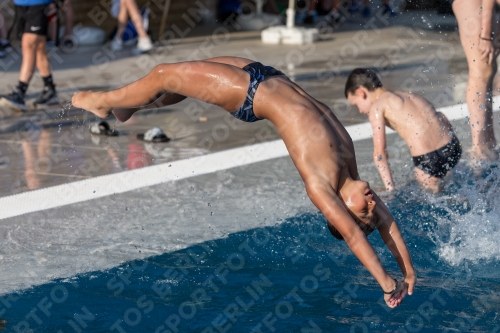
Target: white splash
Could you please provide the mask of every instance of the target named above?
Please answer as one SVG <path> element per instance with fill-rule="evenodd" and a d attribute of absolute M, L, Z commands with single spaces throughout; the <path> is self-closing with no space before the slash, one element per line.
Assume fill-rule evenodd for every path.
<path fill-rule="evenodd" d="M 437 252 L 440 258 L 452 265 L 458 265 L 466 261 L 474 262 L 483 261 L 500 261 L 500 207 L 497 206 L 497 202 L 500 198 L 500 188 L 497 180 L 500 175 L 499 169 L 494 169 L 489 176 L 473 184 L 462 187 L 454 197 L 456 203 L 463 206 L 468 206 L 467 212 L 463 213 L 457 212 L 457 209 L 444 209 L 450 214 L 446 217 L 436 215 L 437 228 L 430 234 L 437 247 Z M 440 205 L 441 209 L 447 205 Z"/>

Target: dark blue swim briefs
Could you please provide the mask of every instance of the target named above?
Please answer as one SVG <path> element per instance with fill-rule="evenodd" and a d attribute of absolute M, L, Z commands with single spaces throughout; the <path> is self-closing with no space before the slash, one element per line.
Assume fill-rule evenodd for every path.
<path fill-rule="evenodd" d="M 231 113 L 235 117 L 243 121 L 248 122 L 254 122 L 262 119 L 255 116 L 253 108 L 253 100 L 258 87 L 260 83 L 274 76 L 285 75 L 285 74 L 281 72 L 270 66 L 265 66 L 259 62 L 255 62 L 249 64 L 242 68 L 244 70 L 250 75 L 250 80 L 248 89 L 245 101 L 240 109 L 236 111 Z"/>

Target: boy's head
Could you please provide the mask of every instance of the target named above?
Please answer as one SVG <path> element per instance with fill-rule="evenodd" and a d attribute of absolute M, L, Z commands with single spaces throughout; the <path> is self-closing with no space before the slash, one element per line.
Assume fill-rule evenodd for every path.
<path fill-rule="evenodd" d="M 350 73 L 345 86 L 345 96 L 351 104 L 357 107 L 361 113 L 366 114 L 368 113 L 373 102 L 373 100 L 370 95 L 378 88 L 383 88 L 383 85 L 375 72 L 369 69 L 357 68 Z"/>
<path fill-rule="evenodd" d="M 376 228 L 375 207 L 376 207 L 375 194 L 370 188 L 368 182 L 357 180 L 353 180 L 347 183 L 346 181 L 339 194 L 344 204 L 346 209 L 354 220 L 367 236 L 373 232 Z M 343 238 L 339 231 L 332 225 L 328 222 L 328 228 L 333 236 L 338 239 L 343 240 Z"/>

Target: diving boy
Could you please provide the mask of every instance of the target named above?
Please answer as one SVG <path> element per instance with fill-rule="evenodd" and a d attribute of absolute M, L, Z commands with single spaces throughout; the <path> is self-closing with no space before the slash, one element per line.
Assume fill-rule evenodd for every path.
<path fill-rule="evenodd" d="M 106 92 L 80 92 L 74 95 L 72 102 L 75 107 L 87 110 L 102 118 L 108 117 L 112 111 L 120 121 L 125 121 L 135 112 L 141 109 L 174 104 L 188 97 L 219 106 L 241 120 L 249 122 L 266 119 L 272 122 L 280 134 L 303 180 L 309 197 L 326 218 L 329 229 L 336 238 L 343 238 L 356 256 L 375 278 L 384 292 L 384 298 L 388 306 L 395 307 L 401 303 L 407 292 L 412 294 L 416 278 L 410 255 L 396 222 L 385 205 L 370 188 L 368 183 L 359 179 L 353 144 L 349 134 L 327 106 L 314 99 L 277 69 L 246 59 L 234 57 L 219 57 L 206 60 L 158 65 L 149 74 L 135 82 L 117 90 Z M 396 281 L 385 269 L 366 236 L 376 229 L 396 259 L 404 275 L 404 281 Z"/>
<path fill-rule="evenodd" d="M 461 145 L 445 115 L 436 111 L 432 104 L 421 96 L 406 92 L 398 91 L 390 91 L 384 88 L 380 80 L 374 71 L 368 69 L 358 68 L 352 71 L 347 80 L 345 88 L 345 95 L 351 104 L 358 107 L 360 113 L 367 115 L 373 130 L 374 160 L 387 191 L 395 190 L 395 186 L 388 160 L 385 126 L 387 126 L 395 130 L 407 144 L 413 157 L 416 178 L 423 188 L 434 193 L 439 192 L 442 188 L 442 180 L 451 169 L 455 167 L 461 156 L 462 150 Z"/>

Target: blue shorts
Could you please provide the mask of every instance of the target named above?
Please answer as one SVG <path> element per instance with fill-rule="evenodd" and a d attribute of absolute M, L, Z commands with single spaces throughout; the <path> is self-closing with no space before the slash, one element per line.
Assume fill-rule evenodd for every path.
<path fill-rule="evenodd" d="M 265 66 L 258 62 L 254 62 L 249 64 L 242 68 L 244 70 L 250 75 L 250 80 L 246 98 L 241 108 L 237 111 L 230 113 L 235 117 L 243 121 L 248 122 L 254 122 L 262 119 L 256 117 L 253 110 L 253 100 L 258 87 L 260 83 L 274 76 L 285 75 L 285 74 L 281 72 L 270 66 Z"/>

